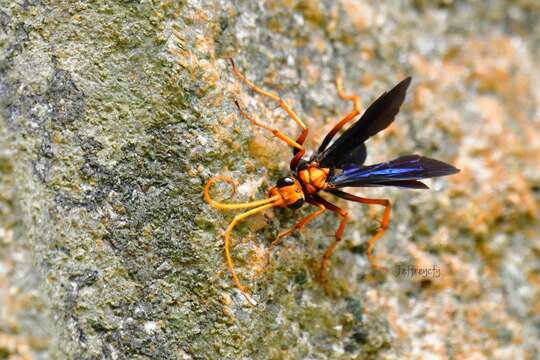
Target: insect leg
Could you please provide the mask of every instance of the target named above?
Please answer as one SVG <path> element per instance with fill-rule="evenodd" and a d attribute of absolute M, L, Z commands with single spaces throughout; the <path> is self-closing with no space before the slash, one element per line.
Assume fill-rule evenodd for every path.
<path fill-rule="evenodd" d="M 302 133 L 298 137 L 295 142 L 298 146 L 294 146 L 289 142 L 282 139 L 290 145 L 294 147 L 294 153 L 295 155 L 303 151 L 302 145 L 305 140 L 307 136 L 308 130 L 306 126 L 300 118 L 296 114 L 288 104 L 287 102 L 277 95 L 273 93 L 264 90 L 257 86 L 252 82 L 245 77 L 237 68 L 233 60 L 234 59 L 230 59 L 232 67 L 233 72 L 237 77 L 254 91 L 259 94 L 267 97 L 277 102 L 282 109 L 302 128 Z M 295 161 L 296 156 L 292 159 L 297 163 L 299 159 Z"/>
<path fill-rule="evenodd" d="M 325 206 L 316 202 L 312 202 L 312 204 L 318 206 L 319 210 L 316 211 L 298 221 L 293 227 L 286 231 L 279 233 L 277 237 L 270 245 L 268 251 L 268 265 L 270 262 L 270 258 L 272 249 L 275 245 L 281 241 L 281 239 L 292 234 L 296 230 L 300 230 L 310 221 L 320 215 L 326 210 Z"/>
<path fill-rule="evenodd" d="M 343 88 L 343 84 L 341 75 L 339 71 L 338 72 L 336 76 L 336 86 L 339 97 L 344 100 L 352 101 L 353 105 L 353 112 L 356 112 L 358 115 L 361 111 L 361 105 L 360 103 L 361 99 L 359 95 L 352 94 L 348 95 L 345 92 Z"/>
<path fill-rule="evenodd" d="M 345 124 L 352 120 L 361 113 L 360 96 L 353 94 L 347 95 L 344 90 L 341 75 L 338 71 L 336 78 L 336 86 L 339 97 L 344 100 L 352 101 L 353 105 L 353 108 L 351 112 L 338 122 L 326 136 L 320 146 L 318 150 L 320 152 L 324 151 L 330 142 L 337 133 Z"/>
<path fill-rule="evenodd" d="M 368 241 L 367 246 L 367 256 L 369 261 L 374 268 L 380 268 L 376 261 L 375 257 L 372 255 L 372 251 L 375 244 L 383 235 L 389 226 L 391 211 L 391 204 L 389 200 L 385 199 L 376 199 L 364 198 L 360 197 L 335 189 L 329 191 L 335 195 L 344 199 L 365 204 L 374 205 L 379 205 L 384 206 L 385 209 L 384 212 L 380 227 L 373 237 Z"/>
<path fill-rule="evenodd" d="M 275 136 L 289 145 L 298 150 L 303 150 L 302 145 L 292 139 L 277 129 L 259 121 L 254 118 L 243 110 L 240 106 L 237 100 L 234 100 L 235 104 L 237 107 L 241 115 L 248 120 L 254 125 L 269 131 Z"/>
<path fill-rule="evenodd" d="M 347 211 L 346 211 L 327 201 L 323 198 L 318 195 L 313 195 L 314 199 L 319 202 L 326 207 L 326 208 L 339 214 L 342 218 L 338 227 L 336 231 L 334 240 L 331 245 L 328 246 L 323 255 L 319 272 L 319 279 L 322 284 L 326 283 L 326 276 L 328 265 L 329 259 L 341 239 L 346 225 L 349 220 Z"/>

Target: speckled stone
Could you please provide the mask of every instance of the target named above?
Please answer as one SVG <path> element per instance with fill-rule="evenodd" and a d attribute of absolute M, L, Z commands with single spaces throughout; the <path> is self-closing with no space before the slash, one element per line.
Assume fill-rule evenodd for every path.
<path fill-rule="evenodd" d="M 538 60 L 540 53 L 540 8 L 537 1 L 387 1 L 323 0 L 215 1 L 0 1 L 0 357 L 53 358 L 170 359 L 519 359 L 540 357 L 540 221 L 540 101 Z M 337 96 L 334 80 L 337 72 L 343 73 L 346 90 L 360 94 L 364 107 L 407 75 L 414 77 L 407 99 L 394 125 L 368 142 L 368 164 L 415 152 L 452 163 L 462 170 L 457 176 L 428 181 L 432 190 L 356 189 L 357 195 L 389 198 L 393 205 L 391 226 L 375 249 L 389 273 L 374 273 L 366 260 L 364 244 L 377 227 L 382 210 L 338 201 L 352 216 L 341 244 L 333 257 L 327 293 L 315 279 L 318 262 L 338 223 L 333 213 L 322 216 L 274 249 L 271 265 L 265 268 L 267 247 L 279 231 L 289 227 L 311 209 L 269 211 L 249 219 L 235 229 L 233 255 L 239 275 L 260 305 L 251 308 L 233 285 L 223 258 L 222 233 L 234 214 L 211 209 L 201 198 L 202 188 L 209 177 L 220 174 L 234 176 L 241 184 L 231 201 L 261 200 L 279 177 L 287 173 L 291 150 L 267 133 L 254 128 L 238 115 L 232 100 L 236 97 L 249 113 L 295 137 L 300 129 L 273 103 L 249 91 L 232 75 L 226 58 L 233 57 L 247 78 L 285 98 L 310 128 L 307 147 L 314 150 L 324 136 L 351 107 Z M 439 276 L 403 276 L 397 270 L 410 267 L 440 269 Z M 226 186 L 216 186 L 215 196 L 228 193 Z"/>

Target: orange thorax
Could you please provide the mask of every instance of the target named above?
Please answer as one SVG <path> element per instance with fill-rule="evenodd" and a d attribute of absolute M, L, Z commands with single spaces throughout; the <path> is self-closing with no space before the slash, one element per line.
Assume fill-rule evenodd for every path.
<path fill-rule="evenodd" d="M 326 180 L 328 177 L 330 170 L 329 168 L 321 168 L 316 165 L 310 164 L 307 168 L 303 169 L 298 172 L 298 176 L 304 187 L 310 195 L 318 192 L 326 188 L 327 186 Z"/>

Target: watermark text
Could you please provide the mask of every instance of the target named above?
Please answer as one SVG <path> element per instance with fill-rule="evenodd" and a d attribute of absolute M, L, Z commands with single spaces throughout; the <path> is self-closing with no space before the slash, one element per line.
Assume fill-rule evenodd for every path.
<path fill-rule="evenodd" d="M 429 267 L 419 267 L 411 265 L 398 265 L 395 271 L 395 275 L 399 277 L 411 278 L 416 277 L 435 278 L 439 278 L 441 275 L 441 269 L 436 265 Z"/>

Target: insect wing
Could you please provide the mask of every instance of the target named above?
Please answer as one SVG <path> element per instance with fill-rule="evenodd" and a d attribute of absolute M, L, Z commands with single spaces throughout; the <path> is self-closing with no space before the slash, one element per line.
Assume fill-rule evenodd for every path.
<path fill-rule="evenodd" d="M 351 151 L 347 153 L 342 157 L 338 161 L 333 167 L 340 169 L 350 166 L 361 165 L 364 163 L 367 156 L 367 151 L 366 147 L 364 143 L 357 146 Z"/>
<path fill-rule="evenodd" d="M 450 175 L 460 171 L 456 168 L 443 162 L 433 159 L 416 155 L 406 155 L 388 162 L 367 166 L 351 166 L 344 168 L 341 173 L 332 176 L 327 180 L 331 187 L 348 187 L 395 186 L 413 188 L 427 188 L 425 185 L 417 180 L 422 179 Z"/>
<path fill-rule="evenodd" d="M 408 77 L 399 83 L 391 90 L 382 95 L 372 104 L 368 108 L 357 122 L 348 129 L 337 139 L 332 144 L 329 148 L 324 149 L 325 143 L 319 149 L 319 153 L 315 158 L 322 167 L 330 167 L 337 168 L 339 164 L 343 164 L 342 159 L 352 152 L 369 138 L 381 131 L 390 125 L 399 111 L 401 105 L 404 101 L 407 89 L 411 81 L 411 77 Z"/>

